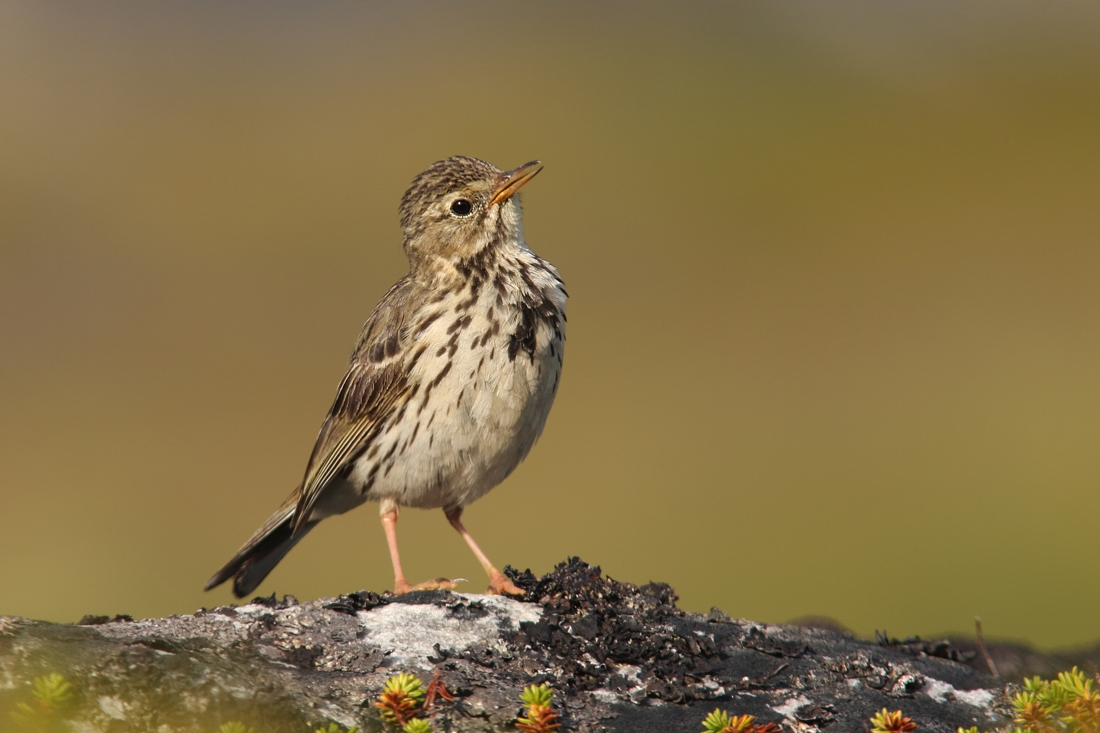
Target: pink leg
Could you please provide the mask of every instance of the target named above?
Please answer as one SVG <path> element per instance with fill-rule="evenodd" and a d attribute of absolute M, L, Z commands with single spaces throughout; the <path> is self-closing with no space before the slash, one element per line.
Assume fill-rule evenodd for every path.
<path fill-rule="evenodd" d="M 401 566 L 396 535 L 396 526 L 399 511 L 395 503 L 383 503 L 381 518 L 387 540 L 395 577 L 394 586 L 394 594 L 399 595 L 415 590 L 455 589 L 463 579 L 452 580 L 444 578 L 439 578 L 412 586 L 408 582 L 405 577 Z"/>
<path fill-rule="evenodd" d="M 462 508 L 444 511 L 451 524 L 467 543 L 489 576 L 490 580 L 489 593 L 499 595 L 524 595 L 524 591 L 516 586 L 499 571 L 493 565 L 461 522 Z"/>
<path fill-rule="evenodd" d="M 393 506 L 380 516 L 386 536 L 395 577 L 394 586 L 394 592 L 399 595 L 408 592 L 411 588 L 404 575 L 401 567 L 396 532 L 398 509 Z"/>

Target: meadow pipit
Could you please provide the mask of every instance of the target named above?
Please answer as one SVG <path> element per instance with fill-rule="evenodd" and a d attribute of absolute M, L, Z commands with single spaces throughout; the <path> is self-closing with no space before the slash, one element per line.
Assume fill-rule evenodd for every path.
<path fill-rule="evenodd" d="M 439 579 L 411 586 L 401 569 L 396 534 L 399 507 L 442 508 L 451 525 L 461 534 L 489 575 L 491 593 L 523 594 L 486 557 L 460 521 L 463 509 L 502 481 L 522 461 L 542 431 L 558 387 L 564 349 L 566 293 L 556 268 L 530 251 L 523 237 L 521 209 L 516 192 L 542 169 L 538 160 L 505 172 L 481 160 L 458 156 L 436 162 L 415 179 L 401 200 L 400 213 L 410 272 L 386 293 L 365 324 L 309 460 L 302 483 L 226 565 L 205 584 L 207 591 L 233 577 L 233 591 L 239 598 L 251 593 L 290 549 L 320 521 L 371 500 L 378 502 L 395 575 L 394 592 L 454 587 L 455 580 Z"/>

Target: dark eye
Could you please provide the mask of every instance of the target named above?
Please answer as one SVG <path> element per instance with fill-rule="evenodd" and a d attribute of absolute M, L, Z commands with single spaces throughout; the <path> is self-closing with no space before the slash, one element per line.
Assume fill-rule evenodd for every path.
<path fill-rule="evenodd" d="M 452 204 L 450 208 L 451 211 L 454 215 L 462 217 L 468 216 L 472 210 L 472 205 L 470 201 L 465 199 L 457 199 Z"/>

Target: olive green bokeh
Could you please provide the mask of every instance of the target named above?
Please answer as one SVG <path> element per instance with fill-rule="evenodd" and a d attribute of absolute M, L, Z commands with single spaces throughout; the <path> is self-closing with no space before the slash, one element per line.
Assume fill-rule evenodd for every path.
<path fill-rule="evenodd" d="M 359 327 L 385 289 L 405 272 L 395 208 L 406 185 L 429 162 L 451 154 L 477 155 L 505 168 L 539 157 L 547 168 L 524 192 L 528 242 L 560 268 L 571 295 L 564 383 L 543 439 L 516 474 L 466 513 L 469 527 L 495 561 L 541 572 L 574 553 L 621 580 L 671 582 L 687 607 L 776 622 L 807 614 L 832 615 L 861 634 L 967 632 L 980 613 L 987 633 L 1058 646 L 1100 638 L 1100 278 L 1100 6 L 1082 2 L 615 3 L 429 2 L 406 6 L 202 1 L 182 4 L 6 2 L 0 14 L 0 613 L 72 621 L 87 613 L 161 615 L 229 602 L 226 589 L 204 595 L 200 587 L 297 483 Z M 388 587 L 393 578 L 372 504 L 315 530 L 259 590 L 309 597 Z M 439 512 L 405 511 L 400 526 L 408 577 L 464 576 L 483 589 L 482 571 Z"/>

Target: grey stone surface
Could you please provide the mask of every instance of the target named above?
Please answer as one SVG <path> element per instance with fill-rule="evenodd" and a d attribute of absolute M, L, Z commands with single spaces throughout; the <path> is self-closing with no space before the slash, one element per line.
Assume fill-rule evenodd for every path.
<path fill-rule="evenodd" d="M 331 721 L 369 731 L 384 729 L 373 704 L 386 679 L 399 671 L 440 678 L 456 698 L 433 706 L 430 716 L 437 731 L 513 731 L 522 687 L 545 681 L 555 689 L 564 731 L 699 732 L 704 715 L 716 708 L 776 722 L 791 731 L 861 731 L 875 710 L 901 709 L 927 733 L 977 725 L 985 731 L 1006 722 L 1010 706 L 1002 682 L 947 657 L 957 653 L 950 645 L 872 644 L 835 631 L 734 620 L 715 610 L 707 617 L 678 610 L 671 588 L 660 583 L 639 587 L 601 577 L 598 570 L 574 559 L 541 579 L 514 573 L 514 580 L 528 591 L 527 601 L 438 591 L 387 599 L 367 592 L 303 603 L 287 598 L 144 621 L 85 619 L 93 625 L 64 625 L 0 616 L 0 712 L 28 699 L 32 679 L 55 671 L 66 676 L 77 695 L 63 711 L 66 729 L 86 733 L 215 732 L 224 722 L 241 720 L 261 733 L 305 733 Z M 14 725 L 5 712 L 0 727 Z"/>

